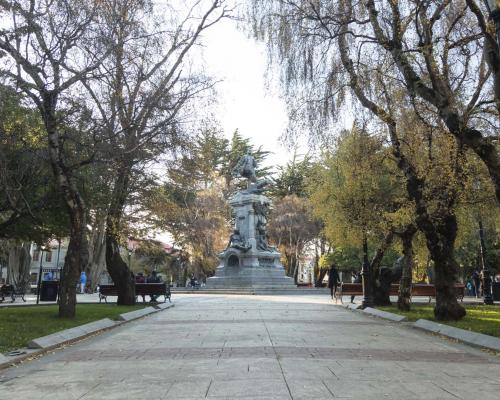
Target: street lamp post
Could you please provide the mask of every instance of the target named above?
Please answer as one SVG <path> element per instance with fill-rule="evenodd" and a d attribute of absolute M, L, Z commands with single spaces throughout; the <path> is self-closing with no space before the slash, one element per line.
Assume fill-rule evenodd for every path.
<path fill-rule="evenodd" d="M 493 300 L 491 290 L 491 277 L 487 262 L 486 261 L 486 251 L 484 237 L 484 233 L 482 215 L 480 205 L 478 205 L 478 213 L 477 215 L 478 219 L 479 231 L 480 253 L 480 258 L 482 274 L 482 280 L 483 300 L 484 304 L 493 304 Z M 477 180 L 474 184 L 474 188 L 479 194 L 481 189 L 481 181 Z"/>
<path fill-rule="evenodd" d="M 482 277 L 483 299 L 484 303 L 489 305 L 493 304 L 493 300 L 491 292 L 491 277 L 489 269 L 488 264 L 485 259 L 485 254 L 484 233 L 482 219 L 480 216 L 479 221 L 479 228 L 480 248 L 480 252 L 482 268 Z"/>
<path fill-rule="evenodd" d="M 40 293 L 42 274 L 42 269 L 43 253 L 45 249 L 45 246 L 41 246 L 39 247 L 40 255 L 40 261 L 38 278 L 37 287 L 37 297 L 36 302 L 37 306 L 39 303 Z"/>
<path fill-rule="evenodd" d="M 374 303 L 372 291 L 371 281 L 371 277 L 370 264 L 368 258 L 368 245 L 367 241 L 366 234 L 364 234 L 363 241 L 363 262 L 361 274 L 362 276 L 362 285 L 363 293 L 362 304 L 362 308 L 373 307 Z"/>
<path fill-rule="evenodd" d="M 488 0 L 490 12 L 490 18 L 494 21 L 496 30 L 497 42 L 500 49 L 500 0 Z"/>

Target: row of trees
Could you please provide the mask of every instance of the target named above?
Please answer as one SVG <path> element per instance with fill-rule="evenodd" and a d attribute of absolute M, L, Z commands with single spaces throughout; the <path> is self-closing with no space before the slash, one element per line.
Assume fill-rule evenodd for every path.
<path fill-rule="evenodd" d="M 499 187 L 499 49 L 484 1 L 447 2 L 371 0 L 315 1 L 261 0 L 250 3 L 251 26 L 257 37 L 269 42 L 270 60 L 280 62 L 293 128 L 310 129 L 311 139 L 323 149 L 317 157 L 295 158 L 277 172 L 269 234 L 283 255 L 288 274 L 297 278 L 298 261 L 311 245 L 316 254 L 315 279 L 322 280 L 321 260 L 334 259 L 340 264 L 355 267 L 361 260 L 366 286 L 377 290 L 380 266 L 394 261 L 397 253 L 404 253 L 399 304 L 408 308 L 411 277 L 433 264 L 438 295 L 435 312 L 438 319 L 459 319 L 466 312 L 456 301 L 453 287 L 459 264 L 474 265 L 477 252 L 475 234 L 478 221 L 485 226 L 489 238 L 497 238 Z M 0 107 L 0 239 L 41 242 L 48 237 L 70 237 L 60 298 L 60 317 L 73 317 L 75 308 L 75 283 L 81 270 L 98 271 L 106 267 L 119 291 L 118 304 L 134 303 L 134 283 L 130 269 L 119 253 L 126 237 L 154 227 L 169 231 L 180 245 L 191 253 L 192 271 L 201 277 L 212 273 L 231 226 L 226 198 L 239 184 L 230 173 L 242 154 L 250 151 L 260 161 L 268 154 L 236 133 L 229 142 L 213 127 L 193 132 L 195 108 L 214 84 L 193 62 L 203 32 L 229 14 L 221 0 L 203 1 L 185 10 L 141 0 L 97 1 L 66 0 L 46 1 L 17 0 L 0 5 L 0 17 L 5 23 L 0 31 Z M 348 114 L 356 117 L 349 132 L 337 132 L 331 123 Z M 149 171 L 167 159 L 163 181 Z M 495 251 L 488 251 L 487 260 L 494 266 Z M 12 250 L 12 256 L 21 260 L 23 252 Z"/>
<path fill-rule="evenodd" d="M 118 287 L 118 304 L 130 304 L 135 301 L 133 276 L 119 251 L 127 226 L 127 215 L 140 216 L 145 192 L 153 189 L 156 180 L 145 174 L 145 166 L 179 149 L 189 131 L 185 122 L 192 122 L 191 112 L 195 101 L 210 89 L 214 83 L 192 64 L 192 55 L 204 31 L 228 15 L 228 9 L 218 0 L 197 3 L 188 8 L 165 6 L 141 0 L 98 1 L 62 0 L 50 1 L 19 0 L 0 4 L 0 17 L 3 22 L 0 31 L 0 71 L 6 91 L 13 91 L 17 97 L 18 113 L 28 112 L 24 122 L 11 116 L 22 127 L 2 126 L 2 184 L 1 237 L 32 239 L 31 230 L 17 233 L 6 230 L 23 227 L 15 220 L 38 226 L 43 235 L 68 235 L 69 242 L 60 292 L 59 313 L 60 317 L 74 317 L 76 299 L 75 286 L 80 272 L 93 263 L 102 263 L 103 254 L 109 274 Z M 56 208 L 63 230 L 55 230 L 45 225 L 46 214 Z M 31 166 L 21 158 L 39 155 Z M 42 183 L 32 187 L 33 179 L 41 179 Z M 88 226 L 94 226 L 93 233 L 89 236 Z M 57 200 L 47 200 L 48 196 L 56 196 Z M 57 208 L 59 204 L 64 206 L 64 212 Z"/>
<path fill-rule="evenodd" d="M 500 159 L 498 139 L 499 123 L 500 51 L 492 21 L 488 20 L 489 9 L 486 2 L 471 0 L 451 2 L 368 0 L 315 1 L 262 0 L 251 3 L 250 12 L 254 34 L 268 43 L 272 61 L 280 63 L 291 112 L 298 122 L 308 121 L 312 133 L 328 132 L 328 124 L 346 110 L 355 111 L 363 130 L 370 136 L 381 135 L 397 170 L 392 174 L 401 176 L 415 225 L 425 238 L 426 245 L 434 265 L 437 294 L 435 314 L 438 319 L 460 319 L 466 310 L 456 302 L 453 285 L 458 270 L 454 254 L 457 235 L 457 205 L 466 182 L 464 169 L 468 159 L 479 159 L 487 171 L 488 183 L 493 185 L 496 199 L 500 201 Z M 428 154 L 423 168 L 419 155 Z M 364 279 L 371 280 L 366 267 Z M 421 151 L 415 152 L 415 144 L 420 144 Z M 395 212 L 401 207 L 397 203 L 391 212 Z M 473 180 L 478 181 L 481 175 L 474 175 Z M 363 232 L 362 242 L 368 242 Z"/>

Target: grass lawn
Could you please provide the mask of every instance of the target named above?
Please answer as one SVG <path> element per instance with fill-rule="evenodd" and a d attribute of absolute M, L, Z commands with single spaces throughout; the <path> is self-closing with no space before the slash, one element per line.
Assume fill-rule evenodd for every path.
<path fill-rule="evenodd" d="M 144 305 L 127 306 L 118 306 L 115 304 L 78 304 L 75 318 L 71 320 L 57 318 L 58 309 L 58 305 L 42 306 L 24 306 L 0 307 L 0 353 L 26 346 L 32 339 L 44 336 L 62 330 L 70 328 L 107 317 L 117 321 L 119 314 L 139 309 L 144 308 Z"/>
<path fill-rule="evenodd" d="M 461 321 L 435 321 L 433 311 L 433 305 L 425 304 L 412 304 L 410 312 L 403 312 L 397 309 L 396 305 L 391 306 L 377 307 L 378 309 L 407 316 L 409 321 L 415 321 L 419 319 L 425 319 L 434 321 L 463 329 L 477 332 L 493 336 L 500 337 L 500 306 L 496 305 L 489 306 L 485 305 L 464 305 L 468 314 Z"/>

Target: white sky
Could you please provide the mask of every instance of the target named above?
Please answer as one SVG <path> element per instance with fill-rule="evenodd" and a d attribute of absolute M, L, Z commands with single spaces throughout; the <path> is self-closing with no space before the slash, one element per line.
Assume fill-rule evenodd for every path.
<path fill-rule="evenodd" d="M 274 74 L 274 80 L 266 80 L 267 60 L 265 44 L 256 41 L 237 28 L 235 21 L 227 19 L 221 21 L 206 32 L 203 38 L 205 67 L 208 74 L 222 81 L 217 84 L 218 102 L 216 109 L 216 116 L 223 128 L 225 135 L 229 138 L 237 128 L 244 137 L 249 137 L 255 146 L 263 146 L 264 150 L 272 151 L 275 155 L 268 157 L 268 164 L 273 165 L 285 164 L 291 157 L 290 152 L 280 143 L 279 139 L 287 127 L 288 119 L 285 102 L 279 95 L 278 73 Z"/>

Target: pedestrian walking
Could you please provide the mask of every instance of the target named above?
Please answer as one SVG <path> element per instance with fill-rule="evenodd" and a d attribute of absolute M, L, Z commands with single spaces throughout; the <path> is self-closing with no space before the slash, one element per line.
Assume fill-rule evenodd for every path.
<path fill-rule="evenodd" d="M 328 285 L 330 289 L 331 296 L 332 300 L 335 296 L 336 301 L 336 290 L 339 284 L 340 284 L 340 280 L 338 272 L 335 263 L 332 263 L 329 270 Z"/>

